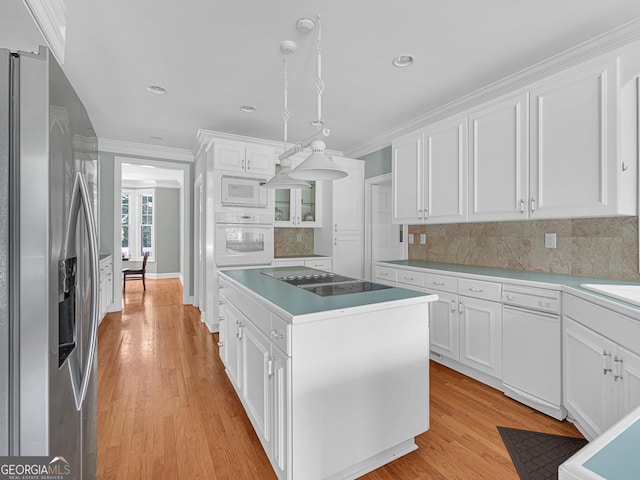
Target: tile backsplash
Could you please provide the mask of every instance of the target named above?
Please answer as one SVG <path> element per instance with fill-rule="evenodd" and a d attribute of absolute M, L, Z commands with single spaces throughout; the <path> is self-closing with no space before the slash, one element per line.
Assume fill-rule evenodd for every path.
<path fill-rule="evenodd" d="M 640 281 L 638 258 L 638 217 L 610 217 L 598 218 L 547 220 L 430 225 L 409 225 L 409 233 L 414 235 L 414 243 L 409 245 L 409 259 L 523 270 Z M 555 233 L 557 248 L 545 248 L 545 233 Z M 420 234 L 426 234 L 426 244 L 420 244 Z"/>
<path fill-rule="evenodd" d="M 282 228 L 278 227 L 274 229 L 274 255 L 277 257 L 292 255 L 314 255 L 314 230 L 310 228 Z"/>

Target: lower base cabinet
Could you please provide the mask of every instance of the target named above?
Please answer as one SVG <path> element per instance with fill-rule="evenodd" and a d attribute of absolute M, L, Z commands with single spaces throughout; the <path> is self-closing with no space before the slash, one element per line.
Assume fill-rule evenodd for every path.
<path fill-rule="evenodd" d="M 564 402 L 570 417 L 574 419 L 578 427 L 589 440 L 593 439 L 601 434 L 632 410 L 640 405 L 640 356 L 579 322 L 593 319 L 606 320 L 607 310 L 574 297 L 567 296 L 563 322 L 563 343 L 564 347 L 563 370 L 563 390 Z M 625 316 L 613 315 L 612 320 L 624 321 Z M 640 329 L 640 324 L 635 328 Z"/>

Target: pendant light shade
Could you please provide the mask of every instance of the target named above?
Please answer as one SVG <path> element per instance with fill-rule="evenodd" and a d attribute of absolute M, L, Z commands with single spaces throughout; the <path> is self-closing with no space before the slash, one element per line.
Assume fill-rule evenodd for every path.
<path fill-rule="evenodd" d="M 288 174 L 291 172 L 291 159 L 283 159 L 281 162 L 281 170 L 267 182 L 263 186 L 264 188 L 277 189 L 303 189 L 310 188 L 311 185 L 302 180 L 293 178 Z"/>
<path fill-rule="evenodd" d="M 325 145 L 324 141 L 320 140 L 314 140 L 311 144 L 312 153 L 308 158 L 303 161 L 300 165 L 290 172 L 289 177 L 296 179 L 307 180 L 315 180 L 319 181 L 334 180 L 346 177 L 348 174 L 343 170 L 332 160 L 324 155 Z"/>

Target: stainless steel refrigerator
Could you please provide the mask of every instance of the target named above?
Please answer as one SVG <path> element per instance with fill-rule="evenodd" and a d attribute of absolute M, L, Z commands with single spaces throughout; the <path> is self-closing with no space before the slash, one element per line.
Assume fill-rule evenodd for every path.
<path fill-rule="evenodd" d="M 93 212 L 97 204 L 97 138 L 83 104 L 48 49 L 42 48 L 38 54 L 14 53 L 0 48 L 0 456 L 46 456 L 68 465 L 71 474 L 63 478 L 91 479 L 95 477 L 97 450 L 97 346 L 99 273 L 97 237 Z"/>

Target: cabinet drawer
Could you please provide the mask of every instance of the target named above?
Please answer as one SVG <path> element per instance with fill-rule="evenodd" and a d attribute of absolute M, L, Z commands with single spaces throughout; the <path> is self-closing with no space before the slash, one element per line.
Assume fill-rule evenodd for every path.
<path fill-rule="evenodd" d="M 332 259 L 315 259 L 311 260 L 304 260 L 304 266 L 321 270 L 332 271 Z"/>
<path fill-rule="evenodd" d="M 398 282 L 401 284 L 405 284 L 417 287 L 425 287 L 425 273 L 407 270 L 400 269 L 398 272 Z"/>
<path fill-rule="evenodd" d="M 393 268 L 376 265 L 374 267 L 374 276 L 376 280 L 387 282 L 396 283 L 398 280 L 398 270 Z"/>
<path fill-rule="evenodd" d="M 425 287 L 429 290 L 438 290 L 451 293 L 458 293 L 458 279 L 455 277 L 451 277 L 442 275 L 432 274 L 425 274 Z"/>
<path fill-rule="evenodd" d="M 490 282 L 460 278 L 458 281 L 458 294 L 492 301 L 501 302 L 501 284 L 499 283 Z"/>
<path fill-rule="evenodd" d="M 269 337 L 272 342 L 288 355 L 290 355 L 289 336 L 289 324 L 278 316 L 271 314 L 271 329 L 269 333 Z"/>
<path fill-rule="evenodd" d="M 231 304 L 246 317 L 252 321 L 265 335 L 270 336 L 271 326 L 271 314 L 269 310 L 252 299 L 247 297 L 247 295 L 242 293 L 230 284 L 226 284 L 221 291 L 220 306 L 223 307 L 227 302 Z"/>

